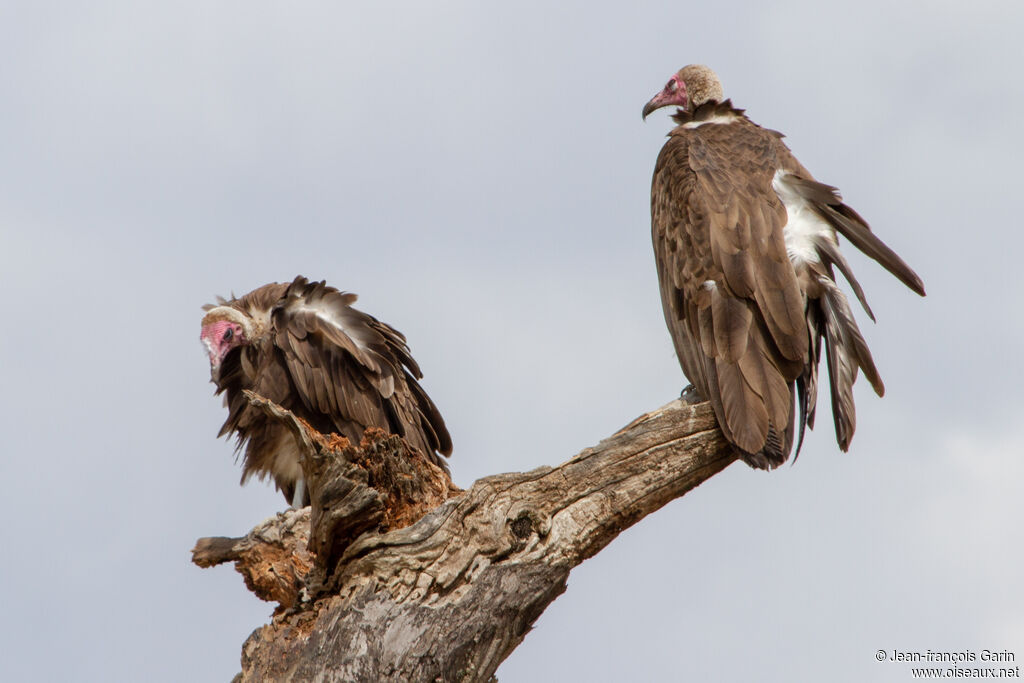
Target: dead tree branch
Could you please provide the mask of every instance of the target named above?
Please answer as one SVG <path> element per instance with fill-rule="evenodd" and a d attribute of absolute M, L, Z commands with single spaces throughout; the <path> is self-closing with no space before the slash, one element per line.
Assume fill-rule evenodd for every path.
<path fill-rule="evenodd" d="M 277 417 L 292 421 L 297 438 L 310 446 L 305 468 L 313 497 L 309 543 L 314 565 L 303 574 L 299 561 L 287 567 L 265 562 L 255 549 L 270 545 L 272 557 L 305 552 L 301 511 L 291 511 L 267 521 L 243 539 L 200 539 L 194 560 L 204 566 L 232 559 L 260 597 L 280 601 L 283 607 L 271 623 L 253 633 L 243 647 L 241 680 L 400 681 L 486 681 L 520 642 L 544 609 L 565 589 L 569 570 L 610 543 L 620 532 L 730 465 L 737 457 L 722 437 L 708 403 L 689 405 L 677 400 L 641 417 L 607 439 L 558 466 L 487 477 L 460 494 L 423 458 L 411 461 L 399 438 L 373 434 L 357 449 L 311 432 L 290 414 Z M 365 467 L 374 461 L 386 470 L 405 467 L 408 472 L 375 477 Z M 266 584 L 294 586 L 293 591 L 255 589 Z M 267 582 L 257 578 L 270 566 L 278 580 Z M 288 533 L 268 533 L 276 525 Z"/>

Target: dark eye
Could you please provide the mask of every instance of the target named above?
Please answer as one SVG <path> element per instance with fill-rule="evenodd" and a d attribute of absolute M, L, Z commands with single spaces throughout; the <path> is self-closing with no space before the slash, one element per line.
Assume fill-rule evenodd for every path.
<path fill-rule="evenodd" d="M 222 338 L 225 342 L 229 341 L 233 338 L 234 334 L 232 328 L 228 328 L 224 333 Z"/>
<path fill-rule="evenodd" d="M 666 88 L 674 92 L 678 89 L 678 84 L 676 80 L 672 79 L 667 83 Z"/>

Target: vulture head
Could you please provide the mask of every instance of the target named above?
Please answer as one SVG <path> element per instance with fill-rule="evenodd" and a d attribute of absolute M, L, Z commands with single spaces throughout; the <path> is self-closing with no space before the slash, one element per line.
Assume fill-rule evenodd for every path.
<path fill-rule="evenodd" d="M 655 110 L 667 106 L 675 105 L 690 113 L 701 105 L 712 101 L 719 102 L 723 101 L 723 90 L 716 74 L 706 65 L 689 65 L 684 67 L 671 77 L 661 92 L 656 95 L 644 106 L 642 114 L 644 119 Z"/>
<path fill-rule="evenodd" d="M 215 375 L 229 352 L 234 349 L 250 342 L 253 337 L 252 321 L 243 313 L 229 306 L 217 306 L 209 309 L 202 322 L 200 339 L 207 349 L 209 355 L 211 370 Z"/>

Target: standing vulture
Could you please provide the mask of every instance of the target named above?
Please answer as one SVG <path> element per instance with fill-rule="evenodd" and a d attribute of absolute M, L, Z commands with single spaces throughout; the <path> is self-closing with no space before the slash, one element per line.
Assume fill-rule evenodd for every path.
<path fill-rule="evenodd" d="M 817 182 L 784 145 L 781 134 L 761 127 L 725 99 L 717 75 L 705 65 L 688 65 L 672 76 L 663 90 L 643 107 L 643 118 L 661 107 L 677 105 L 676 124 L 657 159 L 651 190 L 652 235 L 664 313 L 682 368 L 702 399 L 710 400 L 723 433 L 750 466 L 769 470 L 785 462 L 793 446 L 797 406 L 799 410 L 801 443 L 805 427 L 813 427 L 818 385 L 817 374 L 822 339 L 831 388 L 832 407 L 838 446 L 846 452 L 856 427 L 852 387 L 860 369 L 880 397 L 885 389 L 846 297 L 836 285 L 834 269 L 841 271 L 870 318 L 874 319 L 860 286 L 839 249 L 837 232 L 922 297 L 924 284 L 911 268 L 873 234 L 864 219 L 842 201 L 836 188 Z"/>
<path fill-rule="evenodd" d="M 423 376 L 400 332 L 351 306 L 357 296 L 299 276 L 291 283 L 269 283 L 239 298 L 205 306 L 200 338 L 209 352 L 211 375 L 217 395 L 224 393 L 229 414 L 218 436 L 236 433 L 239 449 L 245 447 L 242 484 L 253 475 L 273 477 L 277 487 L 295 507 L 308 503 L 297 447 L 289 430 L 249 404 L 242 391 L 248 389 L 283 406 L 323 433 L 338 433 L 358 444 L 366 427 L 375 427 L 403 437 L 407 443 L 447 471 L 446 464 L 437 454 L 450 455 L 452 442 L 438 409 L 416 380 Z"/>

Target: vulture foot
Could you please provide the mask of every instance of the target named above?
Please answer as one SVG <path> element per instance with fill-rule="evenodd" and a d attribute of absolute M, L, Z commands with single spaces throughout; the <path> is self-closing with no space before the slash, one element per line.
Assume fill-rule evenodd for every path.
<path fill-rule="evenodd" d="M 704 399 L 700 395 L 693 384 L 689 384 L 681 391 L 680 398 L 684 403 L 691 404 L 701 403 Z"/>

